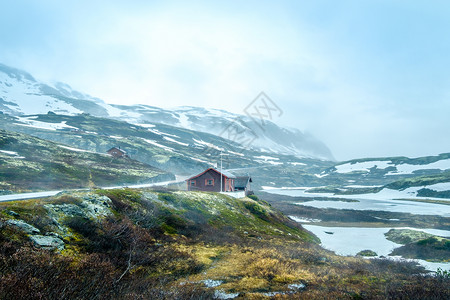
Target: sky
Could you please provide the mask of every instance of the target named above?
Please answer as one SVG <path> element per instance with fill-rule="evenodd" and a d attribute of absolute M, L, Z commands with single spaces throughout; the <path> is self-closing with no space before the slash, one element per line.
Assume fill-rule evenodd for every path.
<path fill-rule="evenodd" d="M 450 1 L 379 0 L 253 1 L 212 1 L 76 0 L 14 0 L 3 3 L 0 12 L 0 63 L 25 70 L 38 79 L 48 82 L 60 81 L 67 83 L 77 90 L 116 104 L 144 104 L 167 108 L 186 105 L 222 109 L 243 114 L 243 110 L 263 90 L 284 113 L 273 121 L 282 126 L 297 128 L 314 135 L 329 147 L 337 160 L 398 155 L 413 157 L 450 152 Z"/>

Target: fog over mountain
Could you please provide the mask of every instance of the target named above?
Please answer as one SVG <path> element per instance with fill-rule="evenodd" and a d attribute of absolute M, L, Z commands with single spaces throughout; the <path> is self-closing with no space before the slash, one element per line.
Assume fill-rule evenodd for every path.
<path fill-rule="evenodd" d="M 62 83 L 51 85 L 40 82 L 27 72 L 0 64 L 0 108 L 5 113 L 13 115 L 45 114 L 50 111 L 55 113 L 72 115 L 86 113 L 96 116 L 119 119 L 133 123 L 139 124 L 147 122 L 154 122 L 209 133 L 220 136 L 256 149 L 283 154 L 289 154 L 301 157 L 308 157 L 333 160 L 333 156 L 325 144 L 309 134 L 303 133 L 299 130 L 282 128 L 267 120 L 262 124 L 250 116 L 238 115 L 222 110 L 193 107 L 181 107 L 170 110 L 144 105 L 110 105 L 99 99 L 74 90 L 69 85 Z"/>

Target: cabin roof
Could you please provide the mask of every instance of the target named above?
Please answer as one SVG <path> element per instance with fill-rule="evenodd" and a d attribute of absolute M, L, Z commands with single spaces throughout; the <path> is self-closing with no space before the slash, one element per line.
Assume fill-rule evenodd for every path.
<path fill-rule="evenodd" d="M 245 188 L 249 182 L 252 182 L 252 178 L 249 176 L 237 176 L 235 180 L 235 188 Z"/>
<path fill-rule="evenodd" d="M 110 151 L 115 149 L 118 150 L 123 153 L 126 154 L 126 151 L 120 148 L 116 147 L 112 147 L 111 149 L 107 150 L 107 152 L 111 152 Z"/>
<path fill-rule="evenodd" d="M 222 173 L 222 175 L 228 178 L 234 179 L 237 177 L 231 173 L 227 171 L 222 170 L 222 172 L 221 172 L 218 170 L 213 168 L 209 168 L 199 174 L 189 177 L 191 178 L 186 179 L 186 181 L 191 180 L 198 177 L 211 170 L 212 170 L 218 173 L 218 174 Z"/>

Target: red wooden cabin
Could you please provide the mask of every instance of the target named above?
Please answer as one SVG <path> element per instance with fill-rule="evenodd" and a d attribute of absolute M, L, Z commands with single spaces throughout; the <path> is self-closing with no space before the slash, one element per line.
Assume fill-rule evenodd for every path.
<path fill-rule="evenodd" d="M 187 191 L 199 191 L 220 192 L 221 187 L 220 180 L 222 176 L 222 192 L 231 192 L 235 190 L 235 181 L 236 177 L 232 174 L 228 172 L 224 171 L 220 172 L 220 171 L 213 168 L 209 168 L 203 172 L 190 178 L 186 180 L 187 182 Z"/>
<path fill-rule="evenodd" d="M 128 157 L 128 156 L 125 150 L 115 147 L 113 147 L 107 151 L 108 154 L 116 158 Z"/>

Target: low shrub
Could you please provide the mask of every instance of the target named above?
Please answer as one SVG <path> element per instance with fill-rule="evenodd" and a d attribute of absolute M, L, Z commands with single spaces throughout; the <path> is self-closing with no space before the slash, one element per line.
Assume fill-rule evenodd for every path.
<path fill-rule="evenodd" d="M 267 221 L 268 219 L 268 215 L 265 209 L 257 203 L 248 201 L 249 202 L 244 202 L 244 204 L 245 208 L 249 210 L 252 214 L 262 219 Z"/>
<path fill-rule="evenodd" d="M 177 201 L 176 197 L 172 194 L 168 193 L 159 193 L 158 196 L 159 200 L 165 201 L 173 203 L 176 203 Z"/>
<path fill-rule="evenodd" d="M 258 199 L 258 197 L 256 195 L 252 194 L 253 195 L 248 195 L 247 197 L 253 200 L 257 201 Z"/>

